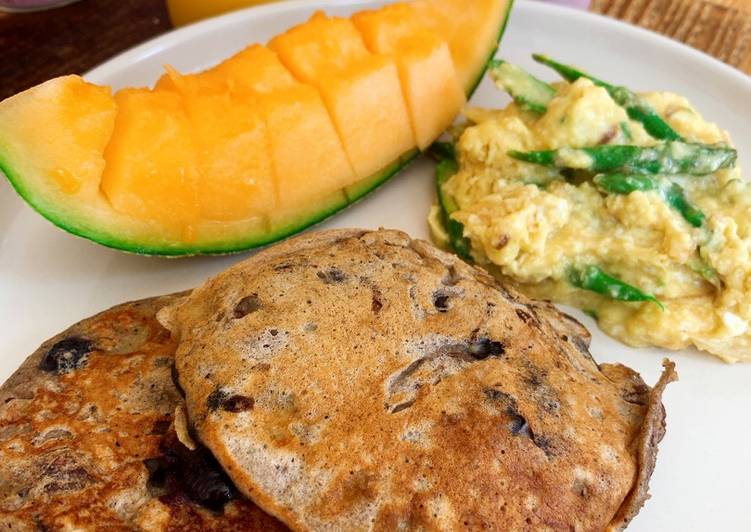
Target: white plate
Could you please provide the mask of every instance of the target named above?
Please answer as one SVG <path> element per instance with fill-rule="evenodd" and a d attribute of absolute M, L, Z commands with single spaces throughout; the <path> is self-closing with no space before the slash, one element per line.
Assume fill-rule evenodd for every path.
<path fill-rule="evenodd" d="M 0 336 L 3 344 L 0 370 L 1 383 L 39 343 L 78 320 L 123 301 L 185 289 L 202 282 L 205 278 L 248 256 L 171 260 L 133 256 L 110 250 L 57 230 L 23 204 L 6 184 L 0 184 Z M 668 389 L 665 399 L 669 423 L 651 486 L 653 496 L 629 530 L 751 530 L 751 513 L 747 508 L 751 474 L 751 364 L 730 366 L 697 352 L 669 353 L 677 362 L 681 380 Z M 648 32 L 601 17 L 548 5 L 522 2 L 515 7 L 502 48 L 502 55 L 547 78 L 552 74 L 531 63 L 530 52 L 546 52 L 581 65 L 602 77 L 641 90 L 667 89 L 685 94 L 704 115 L 730 131 L 745 162 L 751 157 L 751 128 L 747 109 L 751 90 L 750 78 L 694 50 Z M 262 42 L 293 24 L 305 20 L 316 7 L 337 14 L 348 14 L 357 8 L 379 4 L 360 1 L 330 2 L 290 1 L 234 13 L 178 30 L 126 52 L 89 73 L 88 80 L 119 86 L 153 84 L 166 62 L 186 71 L 205 67 L 255 41 Z M 417 237 L 427 237 L 425 217 L 433 198 L 432 163 L 422 160 L 362 202 L 326 223 L 322 227 L 398 227 Z M 574 312 L 594 333 L 592 352 L 599 361 L 621 361 L 635 368 L 652 384 L 657 378 L 663 353 L 656 350 L 632 350 L 604 336 L 589 318 Z M 474 103 L 489 106 L 505 105 L 507 99 L 485 81 L 474 98 Z"/>

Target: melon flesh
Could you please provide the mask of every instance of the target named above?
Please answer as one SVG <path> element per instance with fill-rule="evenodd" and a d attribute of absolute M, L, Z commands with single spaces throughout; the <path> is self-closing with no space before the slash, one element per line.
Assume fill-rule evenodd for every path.
<path fill-rule="evenodd" d="M 116 120 L 117 106 L 109 88 L 88 83 L 78 76 L 71 75 L 54 79 L 23 92 L 0 103 L 0 168 L 20 195 L 37 211 L 56 225 L 69 232 L 112 247 L 138 252 L 168 254 L 181 232 L 167 230 L 146 220 L 140 220 L 114 210 L 99 187 L 106 163 L 103 153 L 112 135 Z"/>
<path fill-rule="evenodd" d="M 412 126 L 415 132 L 418 147 L 422 150 L 426 148 L 452 124 L 458 110 L 465 104 L 465 95 L 457 77 L 450 51 L 446 43 L 423 26 L 414 10 L 407 4 L 392 4 L 378 10 L 363 11 L 353 15 L 352 21 L 360 32 L 369 51 L 390 57 L 398 66 L 402 90 L 409 110 Z"/>
<path fill-rule="evenodd" d="M 0 152 L 5 171 L 25 176 L 24 182 L 16 185 L 39 194 L 35 199 L 50 209 L 63 210 L 71 200 L 86 202 L 94 201 L 99 195 L 99 182 L 105 163 L 102 153 L 112 133 L 117 109 L 109 88 L 96 86 L 85 82 L 78 76 L 66 76 L 42 84 L 6 100 L 0 106 Z"/>
<path fill-rule="evenodd" d="M 254 100 L 265 119 L 269 134 L 271 155 L 276 183 L 279 207 L 286 214 L 295 207 L 317 202 L 345 204 L 346 200 L 341 189 L 355 180 L 354 173 L 345 153 L 332 121 L 316 88 L 298 82 L 280 61 L 276 54 L 267 48 L 259 45 L 254 45 L 211 70 L 226 78 L 232 92 L 240 98 L 247 97 Z"/>
<path fill-rule="evenodd" d="M 156 220 L 173 229 L 181 229 L 182 239 L 191 240 L 192 224 L 201 217 L 198 199 L 198 165 L 191 135 L 191 127 L 179 95 L 169 91 L 153 91 L 146 89 L 124 89 L 115 95 L 118 111 L 113 133 L 104 152 L 106 163 L 101 181 L 101 187 L 114 209 L 138 219 Z"/>
<path fill-rule="evenodd" d="M 252 95 L 233 96 L 219 77 L 207 74 L 183 76 L 170 68 L 168 76 L 180 96 L 190 122 L 194 145 L 196 149 L 200 187 L 199 201 L 201 218 L 208 220 L 243 220 L 255 217 L 262 217 L 275 210 L 277 203 L 267 130 L 264 120 Z"/>
<path fill-rule="evenodd" d="M 308 21 L 272 39 L 268 46 L 278 53 L 281 60 L 299 80 L 318 88 L 335 123 L 346 152 L 358 177 L 367 178 L 392 163 L 415 146 L 415 141 L 401 89 L 397 68 L 393 61 L 384 56 L 370 53 L 350 19 L 330 18 L 319 12 Z"/>
<path fill-rule="evenodd" d="M 254 44 L 235 54 L 204 73 L 223 79 L 231 91 L 239 93 L 250 91 L 261 93 L 268 93 L 294 86 L 298 84 L 292 74 L 281 62 L 276 54 L 264 45 Z"/>
<path fill-rule="evenodd" d="M 471 94 L 479 83 L 490 59 L 494 55 L 503 32 L 513 0 L 416 0 L 410 4 L 420 20 L 428 29 L 448 43 L 456 67 L 459 80 L 466 93 Z"/>

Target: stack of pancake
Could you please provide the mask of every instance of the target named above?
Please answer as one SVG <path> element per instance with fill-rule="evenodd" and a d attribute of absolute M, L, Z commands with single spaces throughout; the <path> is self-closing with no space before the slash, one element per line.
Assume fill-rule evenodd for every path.
<path fill-rule="evenodd" d="M 244 530 L 541 529 L 623 529 L 648 497 L 647 485 L 666 424 L 660 395 L 676 374 L 671 362 L 654 388 L 647 387 L 637 373 L 621 365 L 597 364 L 588 352 L 589 334 L 578 322 L 544 302 L 533 302 L 500 284 L 483 271 L 397 231 L 340 230 L 302 236 L 262 252 L 224 272 L 191 292 L 125 304 L 83 321 L 42 345 L 0 389 L 0 529 L 18 530 L 119 527 L 151 530 L 188 529 Z"/>

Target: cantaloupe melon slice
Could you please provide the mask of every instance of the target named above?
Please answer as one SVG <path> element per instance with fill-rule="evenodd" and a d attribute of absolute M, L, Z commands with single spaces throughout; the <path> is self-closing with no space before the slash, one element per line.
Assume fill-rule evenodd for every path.
<path fill-rule="evenodd" d="M 49 220 L 68 231 L 114 248 L 140 253 L 166 255 L 232 252 L 269 243 L 305 228 L 357 200 L 406 165 L 459 107 L 455 96 L 439 102 L 439 88 L 458 83 L 470 94 L 496 47 L 510 4 L 509 0 L 419 0 L 410 6 L 418 20 L 398 21 L 388 12 L 359 19 L 359 30 L 347 20 L 320 17 L 274 41 L 287 66 L 268 47 L 252 47 L 205 72 L 186 76 L 174 72 L 160 79 L 156 90 L 128 89 L 113 96 L 107 87 L 96 87 L 75 76 L 58 78 L 0 102 L 0 169 L 23 198 Z M 451 81 L 445 47 L 449 47 L 455 71 Z"/>
<path fill-rule="evenodd" d="M 349 19 L 329 17 L 318 11 L 308 22 L 293 28 L 271 40 L 269 45 L 298 79 L 319 88 L 337 128 L 350 161 L 359 177 L 364 179 L 378 172 L 415 147 L 415 141 L 401 89 L 396 63 L 391 59 L 368 51 L 359 33 Z"/>
<path fill-rule="evenodd" d="M 78 76 L 71 75 L 51 80 L 10 98 L 0 103 L 0 168 L 18 193 L 35 209 L 54 224 L 69 232 L 115 248 L 150 254 L 181 254 L 200 251 L 181 240 L 187 236 L 182 227 L 134 217 L 115 210 L 100 188 L 105 162 L 103 154 L 110 141 L 115 126 L 117 107 L 109 88 L 88 84 Z M 216 235 L 213 241 L 217 248 L 224 244 L 224 240 Z M 195 242 L 199 232 L 213 233 L 215 228 L 197 230 Z M 244 227 L 245 234 L 252 228 Z M 177 241 L 181 242 L 180 247 L 173 244 Z"/>
<path fill-rule="evenodd" d="M 234 98 L 252 97 L 267 123 L 276 187 L 279 192 L 278 208 L 269 213 L 271 234 L 290 235 L 320 220 L 347 206 L 349 202 L 342 187 L 357 180 L 319 92 L 314 87 L 298 82 L 284 66 L 274 52 L 261 45 L 253 45 L 204 73 L 225 79 Z"/>
<path fill-rule="evenodd" d="M 410 5 L 401 3 L 386 6 L 382 9 L 359 12 L 352 17 L 352 21 L 360 32 L 369 50 L 392 58 L 397 63 L 402 88 L 409 111 L 418 146 L 422 150 L 429 146 L 453 121 L 456 115 L 454 109 L 461 108 L 465 101 L 465 95 L 457 77 L 448 44 L 422 25 L 416 13 Z"/>
<path fill-rule="evenodd" d="M 102 153 L 112 134 L 116 113 L 116 106 L 109 87 L 100 87 L 86 83 L 79 76 L 66 76 L 42 84 L 28 91 L 4 100 L 0 106 L 0 149 L 4 171 L 15 176 L 13 182 L 28 199 L 34 198 L 34 203 L 43 204 L 61 214 L 65 212 L 71 198 L 78 202 L 87 203 L 99 197 L 99 185 L 105 162 Z"/>

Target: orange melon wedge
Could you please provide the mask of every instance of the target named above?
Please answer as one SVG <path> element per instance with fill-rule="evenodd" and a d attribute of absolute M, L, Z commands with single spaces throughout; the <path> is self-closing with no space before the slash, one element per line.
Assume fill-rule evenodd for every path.
<path fill-rule="evenodd" d="M 473 93 L 483 76 L 489 61 L 495 53 L 505 30 L 513 1 L 503 2 L 496 0 L 416 0 L 409 4 L 425 26 L 448 43 L 456 68 L 459 81 L 467 94 Z M 496 44 L 488 46 L 489 42 Z"/>
<path fill-rule="evenodd" d="M 367 178 L 415 147 L 415 141 L 401 88 L 397 67 L 392 59 L 368 51 L 360 34 L 350 19 L 327 17 L 319 11 L 308 21 L 272 39 L 268 46 L 278 53 L 282 61 L 298 79 L 319 89 L 336 126 L 350 161 L 359 178 Z"/>
<path fill-rule="evenodd" d="M 171 68 L 168 74 L 187 114 L 192 134 L 192 145 L 195 151 L 197 173 L 201 178 L 200 193 L 198 200 L 200 218 L 206 220 L 229 221 L 241 219 L 263 218 L 267 212 L 278 207 L 267 127 L 256 101 L 251 95 L 240 99 L 233 98 L 222 79 L 217 77 L 212 84 L 205 83 L 208 76 L 182 76 Z"/>
<path fill-rule="evenodd" d="M 308 216 L 305 206 L 312 204 L 314 210 L 320 204 L 344 206 L 347 201 L 341 188 L 357 180 L 320 94 L 314 87 L 298 82 L 282 64 L 276 54 L 264 46 L 253 45 L 204 74 L 226 78 L 234 99 L 252 98 L 265 119 L 270 139 L 270 152 L 274 170 L 276 187 L 279 192 L 279 208 L 269 212 L 272 218 L 282 224 L 288 223 L 289 219 Z M 310 187 L 313 178 L 315 186 Z"/>
<path fill-rule="evenodd" d="M 114 98 L 118 108 L 113 132 L 103 153 L 105 164 L 100 184 L 101 189 L 115 211 L 143 220 L 153 220 L 171 231 L 186 232 L 182 239 L 190 239 L 191 223 L 199 217 L 198 192 L 198 168 L 195 148 L 192 141 L 190 124 L 179 95 L 170 92 L 141 89 L 126 89 L 117 93 Z"/>
<path fill-rule="evenodd" d="M 350 20 L 320 14 L 271 40 L 268 47 L 255 44 L 206 71 L 184 75 L 169 68 L 153 89 L 124 89 L 113 95 L 108 87 L 95 86 L 74 75 L 57 78 L 0 102 L 0 169 L 23 199 L 57 226 L 103 245 L 136 253 L 174 256 L 232 252 L 268 244 L 308 227 L 356 201 L 399 171 L 447 127 L 481 78 L 501 36 L 512 1 L 508 0 L 419 0 L 355 14 Z"/>
<path fill-rule="evenodd" d="M 455 72 L 455 68 L 448 44 L 426 28 L 413 8 L 408 4 L 401 3 L 387 6 L 378 10 L 363 11 L 354 15 L 352 19 L 370 51 L 392 58 L 398 67 L 401 87 L 409 112 L 418 147 L 422 150 L 429 146 L 453 121 L 456 114 L 454 110 L 465 104 L 465 95 Z"/>

